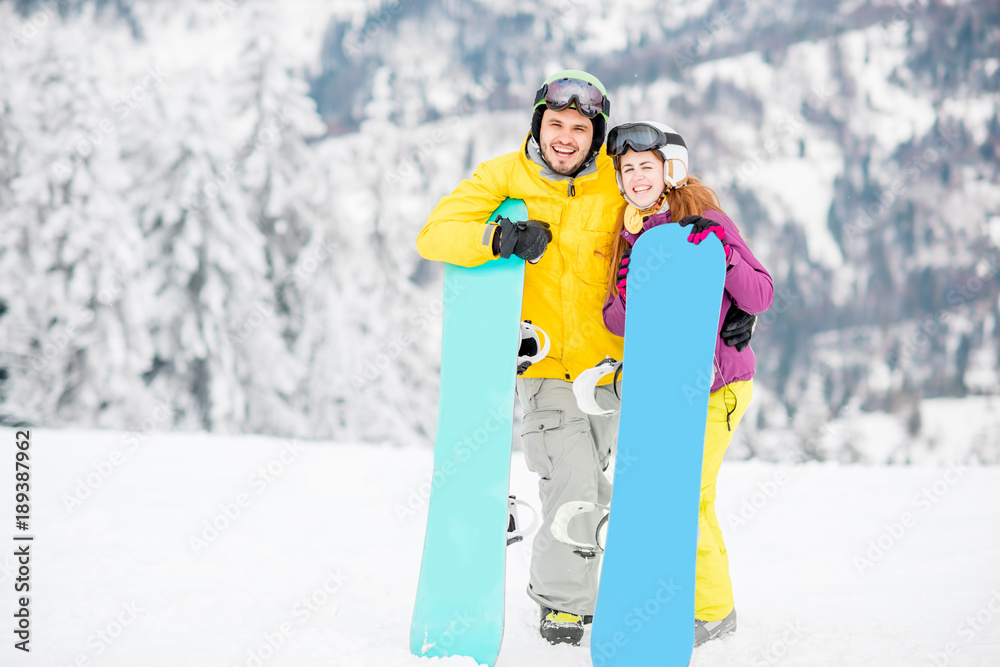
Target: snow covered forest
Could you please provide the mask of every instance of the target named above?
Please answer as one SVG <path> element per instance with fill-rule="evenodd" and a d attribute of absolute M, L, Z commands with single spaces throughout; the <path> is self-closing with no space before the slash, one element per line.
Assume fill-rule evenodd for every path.
<path fill-rule="evenodd" d="M 431 441 L 434 435 L 440 342 L 441 267 L 418 258 L 413 241 L 432 207 L 482 160 L 516 149 L 527 133 L 532 95 L 546 74 L 572 66 L 601 76 L 612 100 L 612 124 L 649 117 L 667 122 L 686 137 L 694 170 L 719 191 L 722 203 L 776 280 L 776 306 L 762 317 L 753 343 L 758 359 L 755 400 L 729 456 L 777 461 L 832 460 L 873 463 L 1000 463 L 1000 6 L 992 0 L 792 2 L 525 0 L 497 3 L 444 0 L 337 0 L 333 2 L 240 0 L 0 1 L 0 425 L 259 434 L 396 444 Z"/>

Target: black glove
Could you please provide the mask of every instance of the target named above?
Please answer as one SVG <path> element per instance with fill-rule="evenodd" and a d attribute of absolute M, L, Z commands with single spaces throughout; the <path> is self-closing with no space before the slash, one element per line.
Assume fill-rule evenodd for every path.
<path fill-rule="evenodd" d="M 513 254 L 531 263 L 537 262 L 542 256 L 548 244 L 553 238 L 548 223 L 532 220 L 513 222 L 504 217 L 498 217 L 495 222 L 499 225 L 493 239 L 492 244 L 493 252 L 503 258 L 508 258 Z"/>
<path fill-rule="evenodd" d="M 749 343 L 756 326 L 757 317 L 739 308 L 736 304 L 731 304 L 723 323 L 720 335 L 725 345 L 736 347 L 737 351 L 742 351 Z"/>

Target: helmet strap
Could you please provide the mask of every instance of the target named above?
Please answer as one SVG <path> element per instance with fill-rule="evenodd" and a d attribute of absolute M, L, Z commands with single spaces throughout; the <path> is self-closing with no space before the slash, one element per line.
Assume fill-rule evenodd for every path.
<path fill-rule="evenodd" d="M 667 185 L 657 199 L 650 207 L 639 211 L 641 215 L 647 216 L 661 212 L 666 204 L 667 196 L 671 188 Z"/>
<path fill-rule="evenodd" d="M 640 209 L 634 205 L 628 197 L 623 195 L 628 203 L 624 219 L 625 227 L 630 233 L 635 234 L 641 233 L 646 218 L 669 209 L 667 198 L 670 188 L 665 188 L 658 198 L 651 206 L 644 209 Z"/>

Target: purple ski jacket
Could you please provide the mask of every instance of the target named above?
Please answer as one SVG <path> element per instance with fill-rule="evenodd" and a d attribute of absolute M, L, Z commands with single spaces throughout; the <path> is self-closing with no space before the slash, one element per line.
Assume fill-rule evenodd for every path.
<path fill-rule="evenodd" d="M 765 311 L 771 306 L 773 298 L 773 284 L 771 276 L 750 251 L 734 223 L 724 214 L 715 210 L 707 210 L 701 216 L 720 223 L 726 231 L 726 243 L 733 248 L 727 265 L 724 291 L 718 325 L 714 360 L 715 374 L 710 392 L 715 392 L 726 384 L 752 379 L 755 369 L 755 357 L 749 344 L 740 352 L 734 347 L 726 346 L 719 335 L 723 322 L 731 304 L 735 303 L 746 312 L 757 314 Z M 606 300 L 603 310 L 604 324 L 615 335 L 624 336 L 625 326 L 625 303 L 619 294 L 615 294 Z M 672 223 L 670 210 L 650 216 L 644 223 L 643 231 L 661 224 Z M 633 234 L 623 229 L 622 235 L 632 246 L 640 234 Z"/>

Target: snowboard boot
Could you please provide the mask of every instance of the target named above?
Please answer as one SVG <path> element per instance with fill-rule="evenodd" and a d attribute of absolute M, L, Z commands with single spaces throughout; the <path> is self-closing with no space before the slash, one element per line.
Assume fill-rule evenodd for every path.
<path fill-rule="evenodd" d="M 718 638 L 735 631 L 737 622 L 737 618 L 735 608 L 730 614 L 723 619 L 718 621 L 709 622 L 695 619 L 695 639 L 694 646 L 696 647 L 708 641 Z"/>
<path fill-rule="evenodd" d="M 557 611 L 547 607 L 541 607 L 542 616 L 540 628 L 540 635 L 553 645 L 563 643 L 579 646 L 584 633 L 584 620 L 582 616 L 570 613 Z"/>

